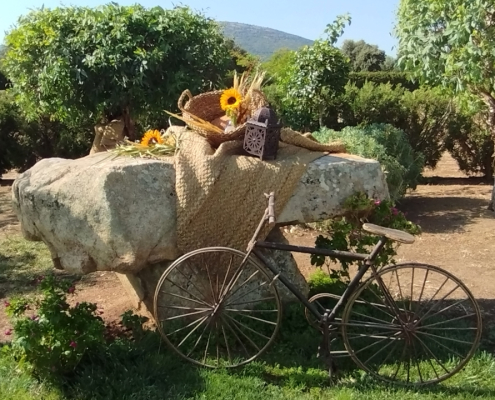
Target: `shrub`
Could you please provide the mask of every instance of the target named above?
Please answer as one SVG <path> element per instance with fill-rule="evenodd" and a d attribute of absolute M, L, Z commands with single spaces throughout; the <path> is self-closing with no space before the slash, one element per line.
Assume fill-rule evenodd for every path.
<path fill-rule="evenodd" d="M 404 131 L 409 142 L 415 151 L 423 153 L 425 157 L 425 165 L 434 169 L 444 149 L 443 144 L 445 136 L 449 134 L 448 130 L 455 125 L 448 122 L 460 117 L 451 103 L 451 99 L 438 89 L 421 88 L 412 92 L 405 90 L 400 86 L 394 87 L 390 84 L 383 84 L 377 85 L 367 82 L 360 88 L 355 85 L 347 84 L 345 94 L 340 100 L 339 107 L 343 126 L 357 126 L 378 123 L 385 123 L 390 124 Z"/>
<path fill-rule="evenodd" d="M 176 7 L 170 11 L 158 7 L 146 8 L 140 5 L 124 6 L 112 3 L 97 8 L 79 7 L 59 7 L 52 9 L 44 8 L 30 11 L 27 15 L 21 17 L 17 25 L 6 36 L 7 50 L 1 67 L 12 83 L 12 89 L 16 94 L 16 101 L 30 118 L 48 115 L 67 124 L 92 119 L 93 124 L 103 118 L 124 117 L 129 135 L 132 139 L 133 121 L 145 118 L 156 123 L 167 119 L 163 110 L 176 110 L 177 100 L 183 90 L 188 89 L 195 94 L 221 84 L 231 61 L 231 55 L 218 25 L 212 20 L 185 7 Z"/>
<path fill-rule="evenodd" d="M 412 91 L 416 90 L 420 87 L 418 82 L 413 82 L 407 74 L 399 71 L 377 71 L 375 72 L 351 72 L 349 75 L 349 82 L 359 88 L 363 87 L 366 82 L 372 83 L 376 85 L 383 84 L 390 84 L 394 88 L 399 86 L 407 90 Z"/>
<path fill-rule="evenodd" d="M 97 350 L 104 341 L 104 325 L 102 320 L 97 314 L 97 305 L 85 302 L 70 306 L 67 301 L 67 293 L 73 293 L 75 289 L 71 282 L 58 280 L 51 275 L 40 279 L 41 299 L 30 301 L 27 297 L 13 299 L 6 303 L 7 314 L 13 319 L 14 331 L 14 338 L 11 344 L 10 351 L 19 364 L 38 376 L 49 377 L 54 374 L 66 374 L 72 372 L 87 352 Z"/>
<path fill-rule="evenodd" d="M 323 129 L 314 133 L 314 137 L 320 142 L 325 143 L 335 140 L 342 140 L 346 145 L 349 152 L 366 158 L 370 158 L 378 160 L 385 172 L 390 195 L 394 201 L 404 196 L 406 189 L 416 187 L 424 165 L 424 159 L 422 154 L 413 150 L 408 141 L 404 132 L 387 124 L 372 124 L 372 125 L 361 127 L 347 127 L 340 131 L 336 131 L 328 129 Z"/>
<path fill-rule="evenodd" d="M 324 234 L 317 237 L 315 245 L 320 248 L 344 251 L 351 251 L 363 254 L 369 254 L 380 238 L 363 230 L 361 224 L 367 222 L 395 229 L 402 230 L 414 235 L 420 234 L 421 230 L 419 226 L 407 220 L 406 215 L 394 207 L 394 203 L 388 200 L 382 201 L 371 199 L 364 193 L 356 193 L 344 202 L 344 216 L 330 221 L 320 226 Z M 356 264 L 361 266 L 362 261 L 350 261 L 340 260 L 330 257 L 330 261 L 340 263 L 340 270 L 331 269 L 325 256 L 317 255 L 311 255 L 311 263 L 318 268 L 326 264 L 328 269 L 328 280 L 323 274 L 313 275 L 309 287 L 314 291 L 322 291 L 330 288 L 337 289 L 336 294 L 340 294 L 343 290 L 342 284 L 350 281 L 349 266 Z M 384 266 L 394 263 L 394 258 L 397 253 L 398 242 L 387 241 L 383 249 L 377 257 L 374 264 L 378 267 Z"/>
<path fill-rule="evenodd" d="M 26 121 L 19 109 L 15 104 L 9 92 L 0 91 L 0 174 L 11 168 L 24 170 L 32 166 L 40 159 L 50 157 L 77 158 L 88 154 L 91 146 L 93 131 L 89 123 L 82 125 L 70 127 L 57 121 L 52 121 L 46 117 L 42 117 L 30 122 Z"/>

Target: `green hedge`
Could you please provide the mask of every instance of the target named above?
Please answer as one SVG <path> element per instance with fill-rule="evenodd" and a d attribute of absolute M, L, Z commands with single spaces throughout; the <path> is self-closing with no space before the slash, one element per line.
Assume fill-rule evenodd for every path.
<path fill-rule="evenodd" d="M 374 72 L 351 72 L 349 76 L 349 82 L 356 85 L 360 89 L 366 82 L 370 82 L 376 84 L 382 84 L 387 83 L 391 84 L 394 88 L 400 85 L 407 90 L 413 91 L 419 88 L 420 86 L 418 82 L 414 82 L 410 79 L 406 73 L 394 71 L 378 71 Z"/>
<path fill-rule="evenodd" d="M 26 121 L 18 107 L 16 106 L 10 93 L 6 91 L 0 91 L 0 174 L 10 169 L 24 170 L 34 165 L 38 160 L 49 157 L 78 158 L 88 154 L 94 134 L 92 125 L 88 123 L 83 126 L 77 126 L 69 127 L 57 121 L 51 121 L 47 116 L 34 121 Z"/>
<path fill-rule="evenodd" d="M 395 201 L 403 197 L 409 188 L 416 189 L 424 164 L 424 156 L 411 147 L 404 132 L 388 124 L 373 124 L 368 126 L 358 127 L 347 127 L 340 131 L 323 128 L 312 135 L 319 141 L 326 144 L 330 141 L 340 140 L 344 142 L 349 153 L 358 155 L 367 158 L 379 160 L 385 173 L 391 199 Z"/>

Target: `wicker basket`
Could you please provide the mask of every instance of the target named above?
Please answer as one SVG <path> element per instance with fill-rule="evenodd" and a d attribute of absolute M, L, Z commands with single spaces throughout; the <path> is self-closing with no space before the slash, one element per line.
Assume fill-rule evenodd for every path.
<path fill-rule="evenodd" d="M 192 119 L 191 114 L 208 122 L 210 122 L 226 114 L 220 105 L 220 98 L 223 92 L 222 90 L 203 93 L 193 97 L 189 90 L 185 90 L 180 97 L 178 101 L 178 107 L 182 112 L 182 116 L 186 122 Z M 211 145 L 215 147 L 219 146 L 223 142 L 235 140 L 242 140 L 245 133 L 246 123 L 238 126 L 235 130 L 228 133 L 222 134 L 204 128 L 200 128 L 192 124 L 188 124 L 189 128 L 206 138 Z M 259 108 L 266 105 L 267 101 L 263 93 L 259 91 L 254 91 L 250 107 L 251 113 L 249 117 Z"/>

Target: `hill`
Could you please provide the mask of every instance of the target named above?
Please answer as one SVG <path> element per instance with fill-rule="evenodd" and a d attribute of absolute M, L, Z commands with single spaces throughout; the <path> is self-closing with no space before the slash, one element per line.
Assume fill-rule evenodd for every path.
<path fill-rule="evenodd" d="M 237 45 L 254 55 L 260 56 L 263 60 L 267 59 L 277 50 L 283 48 L 287 48 L 292 50 L 296 50 L 303 46 L 313 44 L 311 40 L 295 35 L 269 28 L 246 24 L 233 22 L 226 22 L 222 21 L 218 23 L 223 27 L 225 36 L 234 39 Z"/>

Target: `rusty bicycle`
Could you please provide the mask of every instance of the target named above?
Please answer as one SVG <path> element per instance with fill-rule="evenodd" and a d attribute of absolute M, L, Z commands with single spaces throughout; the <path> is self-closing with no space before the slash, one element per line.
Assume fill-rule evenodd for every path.
<path fill-rule="evenodd" d="M 212 247 L 195 250 L 180 257 L 167 268 L 158 282 L 154 297 L 154 314 L 160 334 L 169 347 L 182 357 L 195 364 L 207 367 L 236 367 L 249 363 L 262 355 L 274 341 L 281 324 L 282 304 L 277 286 L 284 285 L 305 307 L 305 316 L 309 323 L 323 335 L 318 354 L 325 360 L 330 374 L 335 370 L 334 359 L 343 355 L 350 356 L 359 367 L 374 377 L 385 381 L 408 385 L 426 385 L 443 381 L 461 370 L 475 353 L 481 338 L 481 313 L 477 302 L 467 287 L 456 277 L 441 268 L 421 263 L 403 263 L 377 268 L 373 263 L 388 240 L 409 244 L 414 243 L 414 237 L 408 233 L 371 224 L 364 224 L 363 229 L 378 236 L 379 240 L 370 254 L 366 254 L 298 246 L 256 240 L 265 223 L 275 225 L 274 194 L 270 193 L 266 210 L 248 246 L 246 253 L 226 247 Z M 360 266 L 341 297 L 331 293 L 320 293 L 308 299 L 294 285 L 266 256 L 266 251 L 277 250 L 329 256 L 339 259 L 360 261 Z M 332 343 L 338 337 L 343 341 L 346 350 L 332 351 Z"/>

